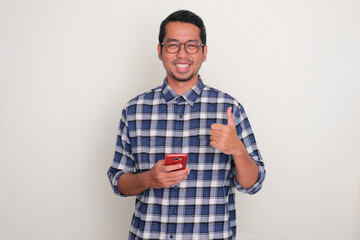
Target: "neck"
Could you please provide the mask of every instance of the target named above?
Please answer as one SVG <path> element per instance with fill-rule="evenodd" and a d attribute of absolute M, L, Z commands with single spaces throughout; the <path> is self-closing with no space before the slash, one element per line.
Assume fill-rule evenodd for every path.
<path fill-rule="evenodd" d="M 181 96 L 182 95 L 192 88 L 192 87 L 196 85 L 198 81 L 198 76 L 195 77 L 187 81 L 182 81 L 176 80 L 172 78 L 167 77 L 167 81 L 169 85 L 177 94 Z"/>

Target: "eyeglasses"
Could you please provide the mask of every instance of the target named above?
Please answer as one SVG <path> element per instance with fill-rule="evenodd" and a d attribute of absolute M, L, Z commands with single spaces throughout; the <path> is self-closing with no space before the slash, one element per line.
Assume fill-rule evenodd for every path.
<path fill-rule="evenodd" d="M 168 53 L 174 54 L 179 52 L 182 44 L 183 46 L 184 44 L 185 51 L 190 54 L 196 54 L 199 50 L 201 46 L 205 46 L 205 45 L 193 40 L 188 41 L 185 43 L 180 43 L 179 41 L 175 40 L 169 40 L 160 44 L 166 47 L 165 48 Z"/>

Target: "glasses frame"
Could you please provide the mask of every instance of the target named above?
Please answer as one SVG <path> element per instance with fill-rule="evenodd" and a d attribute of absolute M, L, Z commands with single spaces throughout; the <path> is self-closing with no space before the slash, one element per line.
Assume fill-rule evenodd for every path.
<path fill-rule="evenodd" d="M 194 40 L 190 40 L 184 43 L 180 43 L 178 40 L 174 39 L 170 39 L 166 41 L 160 44 L 163 45 L 168 53 L 173 54 L 175 54 L 179 52 L 181 48 L 182 45 L 184 45 L 184 50 L 185 48 L 186 53 L 191 54 L 195 54 L 199 52 L 200 48 L 200 47 L 204 47 L 206 45 Z M 179 47 L 177 51 L 173 52 L 171 52 L 167 49 L 166 44 L 171 41 L 172 42 L 177 42 L 179 45 Z M 186 47 L 187 44 L 191 42 L 192 43 L 196 43 L 199 47 L 199 49 L 194 53 L 192 53 L 188 52 L 187 48 Z"/>

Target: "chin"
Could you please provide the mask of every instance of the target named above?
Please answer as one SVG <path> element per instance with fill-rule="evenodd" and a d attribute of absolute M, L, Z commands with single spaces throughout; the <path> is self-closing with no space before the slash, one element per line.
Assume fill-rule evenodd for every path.
<path fill-rule="evenodd" d="M 183 77 L 179 78 L 179 77 L 173 75 L 172 77 L 177 81 L 181 82 L 185 82 L 189 81 L 195 77 L 195 75 L 192 75 L 188 77 Z"/>
<path fill-rule="evenodd" d="M 192 79 L 190 78 L 183 78 L 185 79 L 173 78 L 177 81 L 182 82 L 186 82 Z"/>

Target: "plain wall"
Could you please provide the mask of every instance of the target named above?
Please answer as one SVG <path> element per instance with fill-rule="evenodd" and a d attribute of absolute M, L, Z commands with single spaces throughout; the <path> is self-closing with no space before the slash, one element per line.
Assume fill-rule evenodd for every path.
<path fill-rule="evenodd" d="M 268 173 L 262 191 L 252 196 L 237 193 L 238 225 L 238 239 L 253 240 L 315 240 L 360 239 L 360 165 L 359 161 L 360 127 L 360 2 L 355 0 L 251 1 L 152 1 L 48 0 L 18 1 L 0 0 L 0 235 L 0 240 L 79 239 L 95 240 L 112 239 L 126 239 L 134 206 L 134 197 L 120 198 L 113 194 L 106 173 L 113 157 L 118 124 L 123 106 L 134 96 L 161 84 L 165 75 L 162 64 L 157 57 L 157 39 L 160 22 L 170 13 L 179 9 L 189 9 L 200 15 L 205 22 L 208 34 L 208 58 L 200 72 L 205 83 L 229 93 L 244 105 L 256 136 Z"/>

